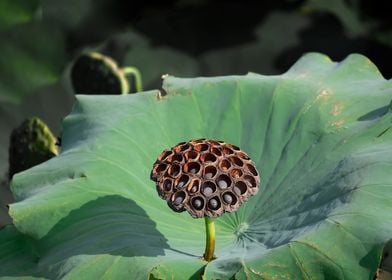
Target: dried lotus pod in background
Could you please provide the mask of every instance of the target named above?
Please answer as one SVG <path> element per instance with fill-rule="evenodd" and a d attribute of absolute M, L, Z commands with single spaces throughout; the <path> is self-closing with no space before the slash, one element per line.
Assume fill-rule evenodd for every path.
<path fill-rule="evenodd" d="M 170 149 L 162 152 L 154 164 L 151 174 L 151 179 L 156 182 L 157 190 L 160 197 L 166 200 L 168 204 L 174 211 L 181 212 L 187 210 L 193 218 L 209 217 L 219 217 L 225 212 L 232 212 L 237 210 L 243 202 L 253 195 L 257 193 L 260 183 L 260 177 L 255 165 L 248 155 L 235 146 L 222 141 L 199 139 L 180 143 Z"/>
<path fill-rule="evenodd" d="M 79 57 L 76 60 L 73 64 L 71 70 L 71 80 L 73 88 L 76 94 L 127 94 L 129 91 L 129 83 L 123 72 L 112 58 L 96 52 L 83 54 Z"/>
<path fill-rule="evenodd" d="M 11 179 L 14 174 L 25 170 L 48 160 L 53 157 L 58 155 L 59 151 L 56 144 L 57 140 L 53 135 L 48 126 L 40 119 L 36 117 L 32 117 L 25 120 L 16 128 L 12 132 L 10 137 L 9 156 L 9 179 Z"/>

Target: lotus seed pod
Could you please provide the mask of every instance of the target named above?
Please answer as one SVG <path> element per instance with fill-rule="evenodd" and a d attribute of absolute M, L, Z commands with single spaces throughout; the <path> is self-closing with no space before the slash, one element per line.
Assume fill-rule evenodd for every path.
<path fill-rule="evenodd" d="M 200 139 L 180 143 L 168 150 L 163 151 L 158 157 L 152 168 L 151 174 L 151 178 L 156 184 L 157 192 L 162 199 L 166 200 L 170 208 L 177 212 L 188 211 L 192 217 L 197 218 L 206 217 L 220 217 L 223 213 L 236 211 L 240 206 L 244 202 L 251 196 L 257 194 L 260 183 L 260 177 L 255 165 L 248 155 L 235 146 L 222 141 Z"/>
<path fill-rule="evenodd" d="M 9 156 L 9 178 L 11 178 L 14 174 L 22 171 L 39 164 L 57 155 L 58 155 L 58 147 L 56 146 L 57 140 L 53 135 L 45 123 L 36 117 L 31 117 L 33 118 L 26 119 L 20 126 L 13 130 L 10 137 Z"/>
<path fill-rule="evenodd" d="M 122 70 L 118 67 L 116 62 L 111 58 L 95 52 L 81 55 L 74 63 L 71 70 L 71 80 L 73 88 L 76 94 L 127 94 L 129 91 L 129 84 Z"/>

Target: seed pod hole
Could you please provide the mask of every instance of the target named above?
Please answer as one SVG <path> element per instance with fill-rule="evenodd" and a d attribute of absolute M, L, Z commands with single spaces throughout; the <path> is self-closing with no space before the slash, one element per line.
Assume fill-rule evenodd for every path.
<path fill-rule="evenodd" d="M 230 172 L 231 177 L 236 178 L 238 178 L 242 176 L 243 174 L 242 170 L 238 169 L 232 169 Z"/>
<path fill-rule="evenodd" d="M 193 194 L 199 191 L 200 183 L 201 182 L 197 179 L 194 180 L 189 184 L 188 189 L 190 192 L 191 193 Z"/>
<path fill-rule="evenodd" d="M 230 177 L 224 174 L 221 174 L 216 180 L 217 185 L 220 189 L 224 189 L 228 188 L 231 184 L 231 179 L 229 178 Z"/>
<path fill-rule="evenodd" d="M 206 167 L 205 166 L 204 173 L 204 178 L 207 179 L 212 179 L 217 174 L 217 170 L 215 166 L 210 165 Z"/>
<path fill-rule="evenodd" d="M 227 144 L 227 146 L 231 148 L 231 149 L 236 151 L 240 151 L 240 148 L 236 146 L 231 144 Z"/>
<path fill-rule="evenodd" d="M 195 174 L 199 172 L 201 167 L 199 163 L 197 162 L 189 162 L 184 165 L 184 172 L 188 173 Z"/>
<path fill-rule="evenodd" d="M 172 181 L 170 179 L 166 179 L 163 184 L 163 190 L 166 192 L 170 192 L 172 189 Z"/>
<path fill-rule="evenodd" d="M 198 152 L 200 152 L 207 151 L 209 147 L 207 144 L 198 144 L 194 146 L 194 149 Z"/>
<path fill-rule="evenodd" d="M 235 156 L 231 156 L 229 159 L 231 162 L 238 166 L 242 167 L 244 165 L 241 159 Z"/>
<path fill-rule="evenodd" d="M 200 210 L 204 208 L 204 203 L 205 205 L 204 199 L 201 197 L 194 197 L 191 202 L 191 204 L 196 210 Z"/>
<path fill-rule="evenodd" d="M 187 161 L 192 160 L 196 160 L 198 156 L 198 152 L 191 150 L 193 151 L 189 151 L 185 153 L 185 158 Z"/>
<path fill-rule="evenodd" d="M 185 200 L 186 196 L 185 192 L 181 191 L 174 193 L 174 195 L 172 197 L 172 202 L 174 206 L 180 206 Z"/>
<path fill-rule="evenodd" d="M 227 147 L 224 147 L 223 149 L 223 153 L 226 155 L 230 155 L 234 153 L 234 151 Z"/>
<path fill-rule="evenodd" d="M 217 156 L 219 157 L 222 156 L 222 153 L 220 149 L 216 147 L 212 147 L 211 149 L 211 153 L 212 153 Z"/>
<path fill-rule="evenodd" d="M 223 202 L 229 205 L 235 205 L 237 202 L 237 198 L 234 194 L 230 192 L 227 192 L 223 194 L 222 197 Z"/>
<path fill-rule="evenodd" d="M 175 154 L 171 157 L 171 161 L 173 162 L 177 162 L 181 163 L 183 160 L 183 156 L 180 154 Z"/>
<path fill-rule="evenodd" d="M 178 179 L 176 186 L 176 189 L 181 189 L 185 187 L 189 180 L 189 176 L 184 174 Z"/>
<path fill-rule="evenodd" d="M 241 158 L 247 160 L 251 159 L 249 157 L 249 156 L 242 152 L 237 152 L 236 155 Z"/>
<path fill-rule="evenodd" d="M 216 190 L 216 186 L 213 182 L 209 181 L 207 181 L 203 183 L 202 188 L 202 192 L 205 196 L 209 196 L 213 194 Z"/>
<path fill-rule="evenodd" d="M 231 163 L 228 160 L 224 159 L 219 162 L 219 167 L 222 171 L 226 171 L 231 167 Z"/>
<path fill-rule="evenodd" d="M 166 172 L 167 166 L 167 165 L 163 163 L 156 165 L 154 170 L 153 173 L 158 175 L 159 177 L 165 170 Z"/>
<path fill-rule="evenodd" d="M 236 194 L 238 195 L 242 195 L 246 193 L 247 189 L 247 187 L 245 183 L 241 181 L 237 181 L 239 182 L 236 182 L 234 188 L 233 188 Z"/>
<path fill-rule="evenodd" d="M 210 153 L 204 153 L 206 154 L 202 154 L 200 157 L 200 160 L 205 163 L 211 162 L 215 162 L 217 158 L 214 154 Z"/>
<path fill-rule="evenodd" d="M 177 177 L 179 175 L 181 167 L 180 169 L 180 165 L 176 164 L 172 164 L 169 168 L 168 170 L 168 174 L 172 177 Z"/>
<path fill-rule="evenodd" d="M 246 164 L 246 169 L 254 176 L 258 176 L 258 173 L 254 166 L 250 164 Z"/>
<path fill-rule="evenodd" d="M 190 144 L 186 143 L 183 144 L 179 146 L 176 146 L 175 151 L 177 153 L 183 152 L 189 149 L 190 149 Z"/>
<path fill-rule="evenodd" d="M 220 143 L 217 141 L 213 140 L 209 140 L 209 143 L 214 146 L 220 146 Z"/>
<path fill-rule="evenodd" d="M 165 152 L 164 150 L 158 158 L 159 161 L 161 161 L 165 160 L 168 156 L 173 154 L 174 153 L 170 150 L 165 150 Z"/>
<path fill-rule="evenodd" d="M 221 207 L 221 203 L 219 197 L 216 196 L 212 198 L 208 201 L 208 208 L 211 210 L 215 210 L 220 208 Z"/>
<path fill-rule="evenodd" d="M 201 143 L 205 141 L 207 139 L 203 138 L 198 139 L 191 141 L 194 143 Z"/>
<path fill-rule="evenodd" d="M 255 178 L 251 176 L 247 175 L 245 176 L 244 177 L 244 178 L 249 187 L 254 188 L 258 185 L 257 184 Z"/>

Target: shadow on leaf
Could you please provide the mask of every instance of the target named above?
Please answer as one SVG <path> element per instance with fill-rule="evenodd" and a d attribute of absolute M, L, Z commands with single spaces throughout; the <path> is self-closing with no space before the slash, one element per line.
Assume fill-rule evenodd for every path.
<path fill-rule="evenodd" d="M 385 115 L 389 110 L 389 106 L 384 106 L 369 112 L 363 115 L 358 118 L 358 121 L 371 121 L 381 117 Z"/>
<path fill-rule="evenodd" d="M 118 195 L 111 195 L 98 198 L 85 204 L 78 209 L 71 211 L 68 216 L 59 221 L 48 233 L 48 234 L 38 241 L 39 252 L 42 257 L 40 263 L 41 265 L 49 263 L 59 262 L 73 256 L 82 255 L 100 255 L 105 254 L 116 255 L 125 257 L 142 256 L 147 256 L 152 257 L 160 255 L 164 255 L 164 249 L 169 249 L 166 238 L 156 229 L 156 224 L 148 216 L 144 210 L 133 201 Z"/>
<path fill-rule="evenodd" d="M 355 191 L 360 187 L 363 180 L 363 172 L 372 165 L 366 162 L 362 162 L 357 158 L 346 158 L 338 163 L 337 166 L 325 175 L 319 178 L 312 178 L 312 183 L 301 192 L 297 194 L 289 194 L 281 206 L 274 206 L 278 209 L 275 215 L 266 220 L 258 219 L 262 222 L 254 222 L 246 233 L 250 236 L 251 239 L 262 243 L 265 248 L 272 249 L 284 245 L 316 228 L 327 220 L 338 209 L 347 205 L 350 201 Z M 259 210 L 255 211 L 261 215 L 265 211 Z"/>

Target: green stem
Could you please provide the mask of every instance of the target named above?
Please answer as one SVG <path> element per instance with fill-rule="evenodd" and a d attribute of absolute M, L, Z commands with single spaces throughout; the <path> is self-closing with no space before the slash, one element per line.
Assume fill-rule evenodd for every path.
<path fill-rule="evenodd" d="M 215 241 L 215 229 L 214 220 L 211 218 L 206 216 L 205 218 L 206 234 L 206 246 L 204 255 L 204 259 L 208 262 L 209 262 L 214 259 Z"/>
<path fill-rule="evenodd" d="M 139 92 L 143 90 L 142 87 L 142 80 L 140 71 L 137 68 L 133 67 L 125 67 L 121 69 L 123 70 L 124 74 L 130 74 L 134 75 L 135 82 L 135 86 L 136 92 Z"/>

